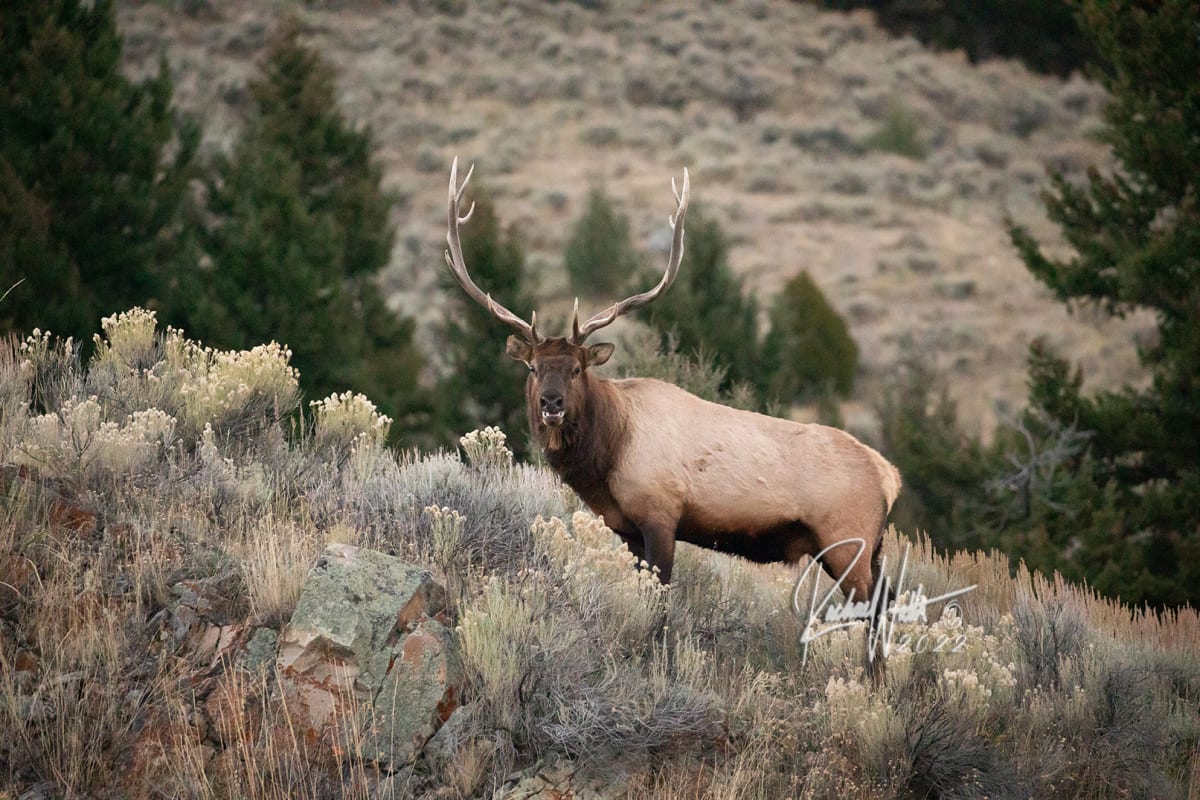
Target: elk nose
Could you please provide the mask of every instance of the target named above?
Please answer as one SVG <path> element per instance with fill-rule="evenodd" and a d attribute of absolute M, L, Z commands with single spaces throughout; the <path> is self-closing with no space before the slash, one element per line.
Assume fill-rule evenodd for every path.
<path fill-rule="evenodd" d="M 546 414 L 554 414 L 561 413 L 564 408 L 564 399 L 561 393 L 554 392 L 543 393 L 540 400 L 542 412 Z"/>

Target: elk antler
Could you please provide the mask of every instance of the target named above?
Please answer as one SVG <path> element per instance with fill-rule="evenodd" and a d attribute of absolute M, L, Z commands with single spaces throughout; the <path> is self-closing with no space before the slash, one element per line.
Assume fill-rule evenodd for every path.
<path fill-rule="evenodd" d="M 457 156 L 451 167 L 449 189 L 447 249 L 445 254 L 446 262 L 452 274 L 467 295 L 485 308 L 498 320 L 513 327 L 531 344 L 536 344 L 541 340 L 536 331 L 536 314 L 531 319 L 531 323 L 526 322 L 479 289 L 469 275 L 463 258 L 458 226 L 471 218 L 475 208 L 474 202 L 465 214 L 459 217 L 459 203 L 473 173 L 473 164 L 470 168 L 461 186 L 457 185 Z"/>
<path fill-rule="evenodd" d="M 578 304 L 576 303 L 573 324 L 572 342 L 580 346 L 590 334 L 610 324 L 619 317 L 633 310 L 652 302 L 670 288 L 677 276 L 684 250 L 683 240 L 684 228 L 684 218 L 688 207 L 690 184 L 688 170 L 684 168 L 682 191 L 677 190 L 673 177 L 671 183 L 677 206 L 676 212 L 669 220 L 673 233 L 672 241 L 666 271 L 657 285 L 650 290 L 627 298 L 594 315 L 581 325 L 578 316 Z"/>

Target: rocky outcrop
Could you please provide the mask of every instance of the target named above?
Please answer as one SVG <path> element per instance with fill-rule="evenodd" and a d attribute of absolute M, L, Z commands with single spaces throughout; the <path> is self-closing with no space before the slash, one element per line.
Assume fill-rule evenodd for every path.
<path fill-rule="evenodd" d="M 341 749 L 354 742 L 361 746 L 362 758 L 392 771 L 415 761 L 423 746 L 459 703 L 460 672 L 455 657 L 450 634 L 444 624 L 445 591 L 429 574 L 386 554 L 335 543 L 326 548 L 307 578 L 293 616 L 281 634 L 277 666 L 279 685 L 293 721 L 299 724 L 306 741 Z"/>
<path fill-rule="evenodd" d="M 159 640 L 178 649 L 181 654 L 185 654 L 197 668 L 197 680 L 219 677 L 228 667 L 254 672 L 273 663 L 278 636 L 271 628 L 251 625 L 247 622 L 241 573 L 236 570 L 226 570 L 213 576 L 182 581 L 171 588 L 172 601 L 151 620 L 159 629 Z"/>
<path fill-rule="evenodd" d="M 628 796 L 627 781 L 621 776 L 607 777 L 586 773 L 570 762 L 561 761 L 550 763 L 541 763 L 510 776 L 493 795 L 493 800 L 613 800 Z"/>
<path fill-rule="evenodd" d="M 402 642 L 389 674 L 374 699 L 364 742 L 364 758 L 389 765 L 412 763 L 425 745 L 458 706 L 461 675 L 453 656 L 453 646 L 449 631 L 438 621 L 431 619 L 421 622 Z"/>

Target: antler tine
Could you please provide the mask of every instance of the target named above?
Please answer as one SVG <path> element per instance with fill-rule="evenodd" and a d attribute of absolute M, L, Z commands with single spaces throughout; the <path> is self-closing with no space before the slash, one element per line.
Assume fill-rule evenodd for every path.
<path fill-rule="evenodd" d="M 578 345 L 583 343 L 589 335 L 613 322 L 619 317 L 656 299 L 668 290 L 677 277 L 684 250 L 684 223 L 690 195 L 690 182 L 688 170 L 684 168 L 682 191 L 677 190 L 674 178 L 672 178 L 672 191 L 678 204 L 674 215 L 669 216 L 668 220 L 673 231 L 672 242 L 665 273 L 657 285 L 648 291 L 627 298 L 592 316 L 581 327 L 578 322 L 578 304 L 576 300 L 576 311 L 573 326 L 572 341 Z"/>
<path fill-rule="evenodd" d="M 474 202 L 465 215 L 459 217 L 459 204 L 473 173 L 474 165 L 471 166 L 460 187 L 457 181 L 457 156 L 452 163 L 449 187 L 447 249 L 445 256 L 446 262 L 453 276 L 469 297 L 484 307 L 498 320 L 513 327 L 528 341 L 535 344 L 539 341 L 536 331 L 536 323 L 528 323 L 495 301 L 475 284 L 468 273 L 463 256 L 458 227 L 470 219 L 475 209 Z"/>
<path fill-rule="evenodd" d="M 454 195 L 455 208 L 457 208 L 465 192 L 474 171 L 474 163 L 470 165 L 468 172 L 463 181 L 456 191 L 454 189 L 456 182 L 457 158 L 456 156 L 452 163 L 451 180 L 451 188 Z M 469 221 L 473 215 L 476 205 L 473 201 L 465 215 L 457 218 L 458 224 L 463 224 Z"/>

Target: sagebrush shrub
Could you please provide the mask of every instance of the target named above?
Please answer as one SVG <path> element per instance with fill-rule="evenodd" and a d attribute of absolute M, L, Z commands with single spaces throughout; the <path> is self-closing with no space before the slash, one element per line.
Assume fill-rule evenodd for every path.
<path fill-rule="evenodd" d="M 864 140 L 863 145 L 870 149 L 896 154 L 915 160 L 922 160 L 926 158 L 929 149 L 921 134 L 920 123 L 910 110 L 900 105 L 893 105 L 888 110 L 878 129 Z"/>
<path fill-rule="evenodd" d="M 493 426 L 488 426 L 483 429 L 470 432 L 461 437 L 459 441 L 471 465 L 480 468 L 503 468 L 511 466 L 513 462 L 513 453 L 506 445 L 507 437 L 503 431 Z"/>
<path fill-rule="evenodd" d="M 541 557 L 508 581 L 490 578 L 478 599 L 465 611 L 459 625 L 464 664 L 480 707 L 472 719 L 482 736 L 500 728 L 513 737 L 520 750 L 556 753 L 596 765 L 617 758 L 638 762 L 651 753 L 688 752 L 719 734 L 716 699 L 706 687 L 712 662 L 683 642 L 672 659 L 665 648 L 649 647 L 665 618 L 668 591 L 649 571 L 634 569 L 635 559 L 611 531 L 590 514 L 576 512 L 569 527 L 558 518 L 539 520 L 534 526 L 534 539 Z"/>
<path fill-rule="evenodd" d="M 374 403 L 360 393 L 345 392 L 340 394 L 334 394 L 320 401 L 312 401 L 310 405 L 314 411 L 314 440 L 317 446 L 338 449 L 347 449 L 357 446 L 379 446 L 386 442 L 392 419 L 378 411 Z"/>

